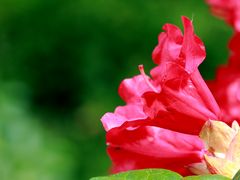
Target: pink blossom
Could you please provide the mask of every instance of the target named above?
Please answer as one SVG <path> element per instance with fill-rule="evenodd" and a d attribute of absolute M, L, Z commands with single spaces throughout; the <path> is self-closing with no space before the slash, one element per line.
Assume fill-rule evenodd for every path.
<path fill-rule="evenodd" d="M 205 49 L 203 43 L 194 33 L 192 22 L 183 16 L 184 36 L 178 27 L 167 23 L 163 28 L 166 32 L 160 33 L 158 44 L 153 52 L 153 59 L 157 66 L 151 72 L 152 79 L 145 74 L 142 64 L 139 67 L 141 74 L 130 79 L 126 79 L 120 84 L 119 93 L 122 99 L 126 102 L 125 106 L 117 107 L 114 113 L 106 113 L 101 120 L 107 133 L 107 138 L 108 152 L 113 163 L 112 171 L 117 172 L 135 169 L 150 168 L 166 168 L 180 173 L 186 175 L 190 173 L 187 167 L 189 164 L 201 162 L 204 154 L 204 146 L 198 135 L 204 123 L 210 119 L 216 120 L 220 119 L 220 110 L 210 91 L 198 71 L 198 67 L 205 58 Z"/>

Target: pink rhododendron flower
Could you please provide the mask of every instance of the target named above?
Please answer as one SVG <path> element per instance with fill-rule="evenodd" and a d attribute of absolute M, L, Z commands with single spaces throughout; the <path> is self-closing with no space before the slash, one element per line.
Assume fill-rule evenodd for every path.
<path fill-rule="evenodd" d="M 203 61 L 206 55 L 204 45 L 200 39 L 195 35 L 192 22 L 184 16 L 182 20 L 184 28 L 184 33 L 177 27 L 171 24 L 167 24 L 162 27 L 165 32 L 160 33 L 158 40 L 158 44 L 155 48 L 152 54 L 152 60 L 158 65 L 150 71 L 151 77 L 147 76 L 142 65 L 139 68 L 141 74 L 131 78 L 123 80 L 119 88 L 119 94 L 126 103 L 126 105 L 117 107 L 113 113 L 106 113 L 101 120 L 107 133 L 106 137 L 108 146 L 107 151 L 113 163 L 112 172 L 118 172 L 137 169 L 152 168 L 163 168 L 175 171 L 183 175 L 194 174 L 220 174 L 232 178 L 240 167 L 239 154 L 239 143 L 240 103 L 240 1 L 236 0 L 207 0 L 213 11 L 215 13 L 223 18 L 235 28 L 235 35 L 231 40 L 229 46 L 231 52 L 228 65 L 218 68 L 216 79 L 208 82 L 208 87 L 200 74 L 198 67 Z"/>
<path fill-rule="evenodd" d="M 210 91 L 198 71 L 198 67 L 205 58 L 205 49 L 203 43 L 194 33 L 192 22 L 183 16 L 184 35 L 177 26 L 167 24 L 162 28 L 166 31 L 159 35 L 159 42 L 153 52 L 153 59 L 157 66 L 151 72 L 152 79 L 145 74 L 142 64 L 139 67 L 141 74 L 130 79 L 126 79 L 120 84 L 119 93 L 122 99 L 126 102 L 125 106 L 117 107 L 114 113 L 106 113 L 101 120 L 107 133 L 107 137 L 108 153 L 113 163 L 112 171 L 115 172 L 146 168 L 166 168 L 180 173 L 183 175 L 192 174 L 189 170 L 188 165 L 202 162 L 205 151 L 203 143 L 198 136 L 201 129 L 204 124 L 211 119 L 216 120 L 220 120 L 220 110 Z"/>
<path fill-rule="evenodd" d="M 220 17 L 224 19 L 235 28 L 236 31 L 240 31 L 240 1 L 238 0 L 206 0 L 209 5 L 210 5 L 213 12 L 215 14 Z"/>

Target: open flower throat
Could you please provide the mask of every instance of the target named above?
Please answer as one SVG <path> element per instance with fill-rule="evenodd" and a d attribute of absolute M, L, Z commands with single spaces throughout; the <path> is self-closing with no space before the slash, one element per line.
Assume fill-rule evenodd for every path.
<path fill-rule="evenodd" d="M 220 67 L 215 80 L 205 82 L 199 72 L 198 67 L 203 61 L 206 55 L 204 44 L 195 34 L 193 28 L 192 21 L 183 16 L 182 20 L 184 28 L 184 34 L 177 26 L 170 24 L 166 24 L 162 27 L 165 32 L 160 33 L 158 40 L 158 44 L 153 51 L 152 58 L 156 66 L 150 72 L 151 77 L 146 75 L 142 65 L 139 66 L 140 74 L 131 78 L 123 80 L 119 87 L 119 95 L 126 103 L 126 105 L 117 107 L 113 113 L 106 113 L 101 119 L 103 125 L 106 131 L 107 151 L 112 161 L 112 173 L 137 169 L 152 168 L 163 168 L 178 172 L 183 175 L 200 174 L 220 174 L 232 178 L 240 168 L 240 134 L 239 130 L 240 114 L 240 36 L 237 28 L 235 34 L 230 43 L 231 55 L 227 66 Z M 235 23 L 229 23 L 235 25 L 238 21 L 236 18 L 231 16 Z M 222 0 L 209 1 L 210 4 L 214 2 L 214 5 Z"/>

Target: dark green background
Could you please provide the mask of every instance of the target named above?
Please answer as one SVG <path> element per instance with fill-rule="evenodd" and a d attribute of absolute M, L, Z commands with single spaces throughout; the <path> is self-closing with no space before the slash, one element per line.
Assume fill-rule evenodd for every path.
<path fill-rule="evenodd" d="M 205 43 L 207 52 L 207 58 L 200 68 L 204 78 L 213 78 L 215 69 L 218 64 L 225 63 L 228 55 L 227 43 L 232 33 L 230 28 L 222 21 L 212 16 L 203 0 L 169 0 L 69 0 L 0 0 L 0 179 L 5 180 L 64 180 L 87 179 L 94 176 L 107 174 L 110 163 L 105 151 L 105 134 L 99 119 L 106 111 L 113 111 L 117 105 L 124 105 L 117 93 L 118 86 L 123 78 L 130 77 L 139 73 L 137 68 L 137 64 L 144 64 L 147 73 L 154 65 L 151 59 L 151 53 L 157 42 L 157 37 L 164 23 L 173 23 L 181 26 L 181 15 L 185 15 L 192 19 L 197 33 Z"/>

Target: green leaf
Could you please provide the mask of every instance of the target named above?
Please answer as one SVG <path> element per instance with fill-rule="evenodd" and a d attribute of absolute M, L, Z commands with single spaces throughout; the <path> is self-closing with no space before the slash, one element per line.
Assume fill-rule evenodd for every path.
<path fill-rule="evenodd" d="M 113 175 L 110 176 L 100 177 L 91 178 L 90 180 L 141 180 L 154 180 L 158 179 L 165 180 L 181 180 L 182 178 L 182 176 L 174 172 L 168 170 L 160 169 L 143 169 L 145 170 L 140 170 L 130 171 Z"/>
<path fill-rule="evenodd" d="M 240 180 L 240 169 L 235 175 L 233 178 L 233 180 Z"/>
<path fill-rule="evenodd" d="M 224 176 L 218 175 L 203 175 L 199 176 L 192 176 L 184 177 L 183 180 L 231 180 L 231 179 Z"/>

